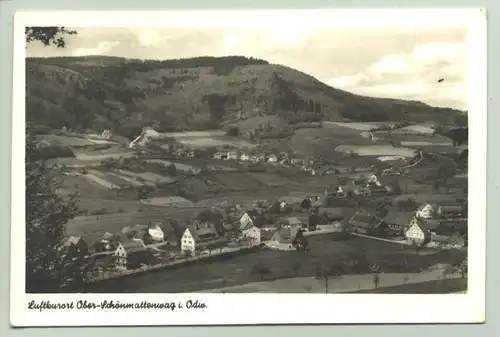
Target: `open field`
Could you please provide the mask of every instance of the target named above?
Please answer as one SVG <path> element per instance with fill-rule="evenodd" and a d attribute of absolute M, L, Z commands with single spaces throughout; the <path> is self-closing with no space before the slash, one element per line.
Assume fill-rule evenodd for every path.
<path fill-rule="evenodd" d="M 455 276 L 452 278 L 423 282 L 403 284 L 396 286 L 380 287 L 376 289 L 368 289 L 354 292 L 352 293 L 392 294 L 445 294 L 458 293 L 465 294 L 467 291 L 467 280 Z"/>
<path fill-rule="evenodd" d="M 290 182 L 289 180 L 279 176 L 275 174 L 267 173 L 250 173 L 250 176 L 255 179 L 259 182 L 269 187 L 280 186 L 287 184 L 291 183 Z"/>
<path fill-rule="evenodd" d="M 434 270 L 430 271 L 415 273 L 383 273 L 379 274 L 380 280 L 379 288 L 375 289 L 373 282 L 373 274 L 350 275 L 346 275 L 339 279 L 331 279 L 329 283 L 328 293 L 412 293 L 413 289 L 420 289 L 420 292 L 413 292 L 414 293 L 427 293 L 430 291 L 436 291 L 436 293 L 447 293 L 465 289 L 467 288 L 466 280 L 461 279 L 455 274 L 453 278 L 442 281 L 437 281 L 442 275 L 442 270 Z M 213 289 L 203 292 L 248 293 L 325 293 L 325 285 L 314 277 L 299 277 L 297 278 L 291 278 L 277 279 L 272 281 L 254 282 L 243 285 L 217 289 Z M 444 287 L 440 287 L 436 283 L 440 283 L 450 289 L 446 292 Z M 406 276 L 407 278 L 407 285 L 403 284 Z"/>
<path fill-rule="evenodd" d="M 161 197 L 146 199 L 141 200 L 141 203 L 148 204 L 146 205 L 162 206 L 177 207 L 181 208 L 192 207 L 195 205 L 192 202 L 184 198 L 177 196 L 173 196 L 175 197 Z"/>
<path fill-rule="evenodd" d="M 107 144 L 111 145 L 116 143 L 109 140 L 103 139 L 98 139 L 81 136 L 58 135 L 52 134 L 48 134 L 46 135 L 42 135 L 37 137 L 41 142 L 50 145 L 54 145 L 74 147 L 80 147 L 96 145 Z"/>
<path fill-rule="evenodd" d="M 165 160 L 157 159 L 147 159 L 145 160 L 147 163 L 160 164 L 166 166 L 175 165 L 176 169 L 182 171 L 188 172 L 192 170 L 196 170 L 200 169 L 196 167 L 188 164 L 177 162 L 173 162 Z"/>
<path fill-rule="evenodd" d="M 362 131 L 369 131 L 378 127 L 380 126 L 378 125 L 373 123 L 353 122 L 336 122 L 324 121 L 323 124 L 326 127 L 332 126 L 332 125 L 340 127 L 348 128 L 353 130 Z"/>
<path fill-rule="evenodd" d="M 143 140 L 138 142 L 139 144 L 144 146 L 151 139 L 159 140 L 164 139 L 173 139 L 178 142 L 193 148 L 202 148 L 217 147 L 226 145 L 238 148 L 251 147 L 254 145 L 243 139 L 235 137 L 230 137 L 225 135 L 225 131 L 220 130 L 202 131 L 173 132 L 171 133 L 159 133 L 153 130 L 147 130 Z M 162 147 L 166 147 L 169 145 L 162 145 Z"/>
<path fill-rule="evenodd" d="M 400 134 L 398 133 L 405 134 L 417 134 L 432 135 L 435 131 L 435 129 L 429 126 L 425 125 L 411 125 L 406 127 L 394 130 L 393 129 L 393 134 Z"/>
<path fill-rule="evenodd" d="M 170 177 L 164 176 L 149 172 L 145 172 L 139 173 L 120 169 L 116 171 L 121 174 L 121 175 L 133 180 L 145 183 L 172 183 L 176 181 L 177 179 Z"/>
<path fill-rule="evenodd" d="M 84 210 L 88 210 L 92 214 L 99 215 L 96 213 L 108 214 L 131 213 L 142 212 L 155 211 L 155 209 L 163 209 L 159 206 L 147 205 L 143 203 L 138 200 L 124 200 L 108 199 L 86 198 L 78 198 L 78 207 Z"/>
<path fill-rule="evenodd" d="M 243 172 L 213 172 L 212 174 L 218 183 L 224 185 L 227 189 L 235 191 L 258 190 L 263 184 L 249 173 Z"/>
<path fill-rule="evenodd" d="M 113 172 L 104 171 L 100 170 L 89 170 L 89 175 L 90 173 L 92 174 L 108 182 L 108 183 L 116 186 L 119 187 L 123 185 L 126 185 L 128 182 L 119 175 L 115 174 L 113 174 Z"/>
<path fill-rule="evenodd" d="M 120 187 L 119 186 L 109 182 L 108 180 L 103 178 L 100 174 L 94 174 L 99 172 L 94 170 L 93 171 L 88 173 L 84 175 L 84 177 L 97 184 L 105 188 L 110 189 L 117 189 Z"/>
<path fill-rule="evenodd" d="M 365 139 L 355 130 L 333 124 L 332 126 L 325 126 L 322 128 L 308 129 L 308 128 L 296 130 L 294 134 L 289 141 L 289 146 L 296 152 L 304 156 L 314 156 L 334 159 L 342 156 L 331 150 L 341 144 L 368 144 L 371 142 Z"/>
<path fill-rule="evenodd" d="M 411 157 L 415 156 L 415 151 L 411 149 L 405 148 L 400 148 L 388 145 L 340 145 L 335 148 L 335 152 L 336 151 L 349 154 L 350 153 L 354 153 L 360 156 L 396 156 Z"/>
<path fill-rule="evenodd" d="M 351 253 L 361 247 L 366 248 L 366 255 L 370 260 L 379 264 L 382 272 L 396 273 L 396 270 L 407 273 L 451 260 L 462 259 L 464 252 L 449 251 L 431 254 L 417 254 L 413 247 L 359 238 L 343 241 L 332 241 L 332 236 L 328 235 L 307 238 L 312 251 L 305 253 L 276 251 L 265 249 L 254 252 L 237 254 L 223 258 L 202 260 L 192 264 L 157 271 L 142 275 L 133 276 L 100 285 L 94 291 L 101 292 L 174 293 L 181 292 L 192 292 L 244 284 L 259 281 L 259 275 L 252 274 L 252 269 L 255 264 L 259 263 L 270 269 L 270 274 L 266 276 L 266 280 L 288 277 L 309 277 L 314 275 L 317 266 L 324 263 L 331 264 L 339 263 L 346 260 Z M 293 264 L 300 264 L 298 275 L 294 275 Z M 409 266 L 403 266 L 402 262 L 405 258 Z"/>
<path fill-rule="evenodd" d="M 256 116 L 245 119 L 241 119 L 231 123 L 226 123 L 229 125 L 233 125 L 238 127 L 240 131 L 244 132 L 247 131 L 252 131 L 262 126 L 266 126 L 270 123 L 274 128 L 278 128 L 286 126 L 286 122 L 282 119 L 276 116 L 271 115 L 267 116 Z"/>
<path fill-rule="evenodd" d="M 400 142 L 402 146 L 415 147 L 435 146 L 444 146 L 442 147 L 448 146 L 452 146 L 452 143 L 450 142 L 436 143 L 424 141 L 403 141 L 401 142 Z"/>
<path fill-rule="evenodd" d="M 440 135 L 436 135 L 434 136 L 426 134 L 398 134 L 393 131 L 390 135 L 386 132 L 379 132 L 375 133 L 375 136 L 380 139 L 384 139 L 400 142 L 419 142 L 433 144 L 439 144 L 444 143 L 452 145 L 452 141 L 448 138 Z"/>
<path fill-rule="evenodd" d="M 82 151 L 79 151 L 75 152 L 76 159 L 77 159 L 81 161 L 101 161 L 107 159 L 113 159 L 126 158 L 134 156 L 136 154 L 133 152 L 123 152 L 119 151 L 106 153 L 96 151 L 93 153 L 86 152 Z"/>
<path fill-rule="evenodd" d="M 193 148 L 204 148 L 217 147 L 228 146 L 238 148 L 252 147 L 252 144 L 245 140 L 233 137 L 221 136 L 214 137 L 207 137 L 203 138 L 195 137 L 183 137 L 176 140 L 180 143 L 184 144 Z"/>
<path fill-rule="evenodd" d="M 58 192 L 63 195 L 68 195 L 74 193 L 78 193 L 78 198 L 85 198 L 106 199 L 110 197 L 115 195 L 115 193 L 110 191 L 107 187 L 104 187 L 98 184 L 82 175 L 78 176 L 64 176 L 61 186 Z"/>

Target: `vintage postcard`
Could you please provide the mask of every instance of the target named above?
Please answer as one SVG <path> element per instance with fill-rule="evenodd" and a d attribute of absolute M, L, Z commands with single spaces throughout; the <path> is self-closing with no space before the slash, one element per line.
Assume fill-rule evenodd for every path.
<path fill-rule="evenodd" d="M 280 10 L 113 12 L 21 12 L 15 18 L 12 185 L 11 323 L 16 326 L 187 325 L 325 324 L 342 323 L 475 323 L 485 321 L 486 145 L 486 11 L 482 10 L 413 10 Z"/>

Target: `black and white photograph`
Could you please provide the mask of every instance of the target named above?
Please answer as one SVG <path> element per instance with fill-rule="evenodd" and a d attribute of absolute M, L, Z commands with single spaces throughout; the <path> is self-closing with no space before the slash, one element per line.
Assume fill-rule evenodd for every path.
<path fill-rule="evenodd" d="M 23 300 L 12 307 L 11 315 L 44 324 L 76 324 L 85 314 L 100 324 L 142 324 L 140 318 L 130 318 L 129 302 L 151 301 L 137 316 L 151 316 L 146 324 L 182 324 L 189 321 L 212 324 L 317 323 L 362 323 L 430 319 L 413 317 L 415 312 L 440 310 L 433 319 L 464 321 L 484 316 L 484 281 L 486 111 L 485 94 L 485 15 L 480 10 L 400 11 L 245 11 L 127 13 L 25 13 L 16 22 L 15 55 L 12 205 L 12 281 Z M 306 307 L 315 304 L 345 312 L 334 319 L 326 313 L 305 313 Z M 89 311 L 59 306 L 67 298 Z M 461 305 L 465 312 L 449 315 L 458 303 L 475 303 L 476 307 Z"/>

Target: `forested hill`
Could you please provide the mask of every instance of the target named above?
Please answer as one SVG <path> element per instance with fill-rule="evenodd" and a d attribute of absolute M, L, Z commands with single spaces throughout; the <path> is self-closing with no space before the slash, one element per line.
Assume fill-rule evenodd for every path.
<path fill-rule="evenodd" d="M 452 109 L 435 108 L 420 102 L 364 97 L 333 88 L 304 73 L 284 66 L 271 64 L 263 60 L 234 56 L 214 58 L 210 57 L 160 61 L 152 60 L 144 61 L 113 57 L 89 56 L 85 57 L 28 58 L 26 62 L 27 89 L 26 112 L 28 122 L 59 129 L 64 126 L 80 132 L 90 130 L 98 132 L 107 129 L 129 138 L 137 136 L 143 127 L 153 125 L 160 131 L 214 129 L 225 123 L 257 116 L 274 115 L 289 123 L 323 120 L 384 121 L 399 121 L 403 118 L 409 121 L 434 121 L 440 123 L 453 123 L 460 119 L 466 118 L 463 113 Z"/>

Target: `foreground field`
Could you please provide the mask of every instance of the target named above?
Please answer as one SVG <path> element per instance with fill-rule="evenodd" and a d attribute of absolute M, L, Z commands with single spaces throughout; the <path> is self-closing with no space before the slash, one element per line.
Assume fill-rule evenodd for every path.
<path fill-rule="evenodd" d="M 373 279 L 373 274 L 351 275 L 346 275 L 338 279 L 332 278 L 329 283 L 328 293 L 374 292 L 384 293 L 396 290 L 392 289 L 386 289 L 402 285 L 406 282 L 410 286 L 415 288 L 414 284 L 438 280 L 442 277 L 443 271 L 439 269 L 417 273 L 383 273 L 379 274 L 380 280 L 379 289 L 375 289 Z M 203 292 L 246 293 L 325 293 L 326 289 L 324 283 L 314 277 L 301 277 L 297 278 L 276 279 L 272 281 L 254 282 L 243 285 L 209 290 Z M 461 276 L 457 274 L 449 277 L 453 279 L 457 279 Z M 427 291 L 432 291 L 435 285 L 427 287 Z M 404 288 L 399 290 L 400 293 L 404 292 Z"/>
<path fill-rule="evenodd" d="M 354 238 L 344 241 L 337 241 L 334 234 L 308 238 L 311 251 L 304 253 L 275 251 L 267 249 L 249 253 L 243 253 L 222 258 L 202 260 L 192 264 L 157 271 L 149 273 L 96 284 L 92 291 L 99 292 L 123 292 L 166 293 L 191 292 L 245 284 L 252 282 L 260 281 L 260 277 L 251 272 L 256 263 L 269 268 L 270 272 L 265 280 L 295 277 L 307 277 L 314 276 L 317 266 L 327 263 L 331 265 L 346 260 L 361 247 L 366 251 L 366 255 L 371 262 L 379 264 L 382 271 L 396 273 L 401 270 L 406 273 L 449 261 L 464 258 L 464 253 L 452 251 L 433 253 L 417 254 L 413 247 L 377 241 L 368 239 Z M 301 268 L 295 269 L 296 264 Z M 403 260 L 407 263 L 403 267 Z"/>
<path fill-rule="evenodd" d="M 404 284 L 395 286 L 381 287 L 374 289 L 368 289 L 352 292 L 362 294 L 362 293 L 395 294 L 466 294 L 468 286 L 467 283 L 467 279 L 459 278 L 455 277 L 446 279 L 441 279 L 432 281 Z"/>

